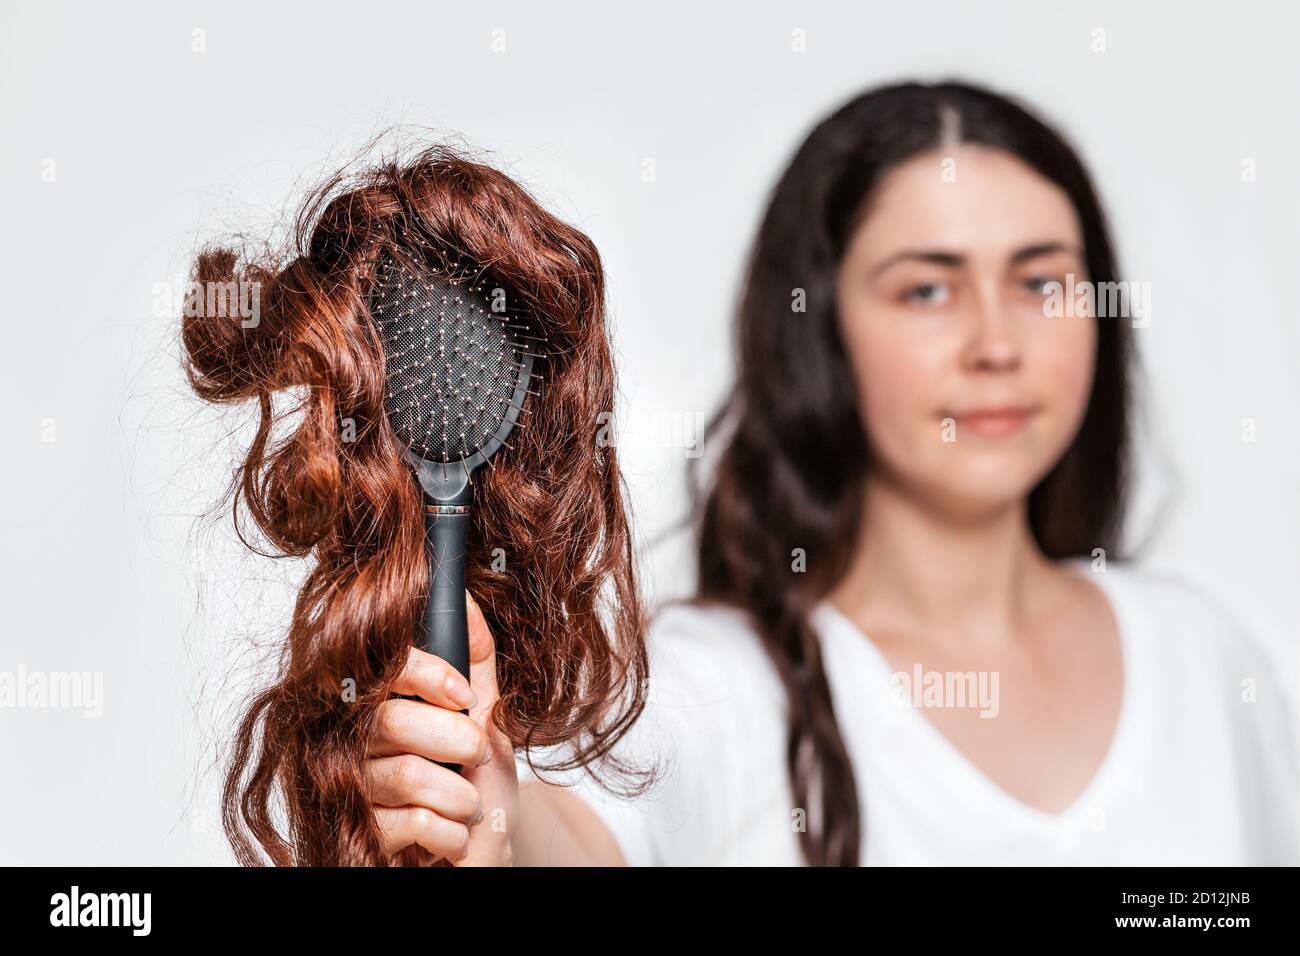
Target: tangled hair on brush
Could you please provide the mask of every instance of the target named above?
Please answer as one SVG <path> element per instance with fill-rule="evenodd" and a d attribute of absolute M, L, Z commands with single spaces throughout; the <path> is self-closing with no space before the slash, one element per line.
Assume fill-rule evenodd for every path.
<path fill-rule="evenodd" d="M 181 328 L 187 376 L 198 396 L 215 403 L 258 402 L 259 428 L 229 490 L 237 528 L 246 509 L 276 555 L 311 557 L 273 683 L 253 698 L 236 731 L 223 791 L 223 824 L 237 859 L 244 865 L 369 865 L 406 862 L 385 858 L 365 791 L 363 771 L 379 707 L 406 661 L 429 583 L 420 492 L 385 415 L 383 351 L 364 303 L 379 255 L 414 238 L 476 264 L 547 337 L 541 381 L 507 447 L 475 475 L 476 494 L 466 562 L 467 583 L 495 637 L 501 698 L 492 719 L 518 749 L 567 744 L 543 771 L 588 767 L 609 753 L 643 709 L 649 664 L 631 538 L 615 451 L 596 442 L 602 415 L 613 408 L 615 382 L 606 326 L 603 271 L 598 252 L 587 236 L 548 213 L 508 176 L 439 145 L 405 161 L 387 160 L 356 174 L 337 174 L 313 192 L 299 213 L 289 251 L 246 261 L 233 249 L 212 246 L 199 253 L 191 276 L 201 289 L 257 282 L 261 309 L 256 323 L 231 316 L 186 315 Z M 275 799 L 282 800 L 288 828 L 282 835 L 272 817 Z M 286 412 L 272 398 L 282 391 L 297 400 Z M 495 548 L 506 549 L 506 571 L 492 566 Z M 346 680 L 355 680 L 355 700 L 343 699 Z M 611 754 L 602 766 L 629 773 Z"/>

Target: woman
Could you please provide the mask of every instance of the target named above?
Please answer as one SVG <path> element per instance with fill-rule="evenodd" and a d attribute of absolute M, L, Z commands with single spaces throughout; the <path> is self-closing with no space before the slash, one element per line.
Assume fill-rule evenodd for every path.
<path fill-rule="evenodd" d="M 584 778 L 568 789 L 526 778 L 517 799 L 509 760 L 469 768 L 463 780 L 386 785 L 379 807 L 418 806 L 424 824 L 392 836 L 469 863 L 794 864 L 1295 864 L 1297 767 L 1282 688 L 1264 657 L 1215 605 L 1186 585 L 1115 563 L 1123 516 L 1132 316 L 1060 300 L 1060 289 L 1119 280 L 1104 215 L 1082 163 L 1058 134 L 1008 99 L 961 83 L 885 87 L 856 98 L 815 127 L 777 184 L 755 242 L 738 315 L 739 380 L 706 436 L 723 449 L 697 496 L 698 597 L 662 612 L 653 625 L 649 705 L 615 755 L 658 772 L 646 792 L 627 800 Z M 381 735 L 377 760 L 404 753 L 475 763 L 487 737 L 439 735 L 456 704 L 430 692 L 423 722 Z M 478 720 L 490 726 L 490 669 L 477 667 Z M 493 828 L 459 823 L 483 809 L 507 808 Z M 477 655 L 488 664 L 493 640 L 475 614 Z"/>

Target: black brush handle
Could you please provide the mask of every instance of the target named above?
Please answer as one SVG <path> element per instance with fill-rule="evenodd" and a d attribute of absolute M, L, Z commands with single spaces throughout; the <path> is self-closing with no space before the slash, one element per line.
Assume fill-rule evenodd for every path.
<path fill-rule="evenodd" d="M 426 607 L 417 642 L 418 648 L 450 662 L 468 681 L 470 671 L 465 583 L 466 546 L 470 517 L 468 505 L 426 504 L 426 535 L 430 565 L 430 586 Z M 438 762 L 456 772 L 460 772 L 461 764 Z"/>

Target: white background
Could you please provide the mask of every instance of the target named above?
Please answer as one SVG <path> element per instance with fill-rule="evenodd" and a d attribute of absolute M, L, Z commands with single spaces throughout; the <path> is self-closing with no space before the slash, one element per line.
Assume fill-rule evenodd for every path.
<path fill-rule="evenodd" d="M 179 372 L 176 320 L 154 315 L 154 287 L 186 269 L 196 244 L 242 229 L 259 236 L 294 209 L 304 190 L 392 125 L 406 142 L 454 132 L 594 238 L 607 263 L 626 421 L 698 420 L 710 412 L 727 384 L 730 309 L 743 253 L 772 180 L 817 117 L 868 85 L 905 78 L 975 80 L 1028 99 L 1080 146 L 1110 212 L 1126 278 L 1152 283 L 1152 327 L 1137 332 L 1149 379 L 1136 537 L 1149 564 L 1182 573 L 1228 604 L 1294 675 L 1300 584 L 1295 287 L 1300 204 L 1295 5 L 1283 3 L 877 4 L 743 3 L 719 10 L 705 4 L 362 4 L 312 3 L 291 14 L 270 3 L 152 4 L 134 13 L 45 2 L 6 3 L 0 17 L 0 178 L 5 305 L 0 374 L 6 439 L 0 478 L 0 670 L 102 671 L 105 709 L 97 720 L 69 710 L 0 709 L 0 863 L 193 863 L 226 860 L 209 768 L 243 691 L 260 678 L 251 649 L 275 644 L 301 568 L 243 553 L 224 512 L 200 521 L 226 483 L 251 410 L 220 414 L 190 398 Z M 684 448 L 629 438 L 622 446 L 638 529 L 645 537 L 682 516 Z M 645 557 L 646 589 L 659 598 L 690 587 L 687 551 L 672 542 Z M 1255 420 L 1256 442 L 1242 441 L 1242 419 Z M 1258 181 L 1242 182 L 1243 161 L 1254 160 Z M 206 52 L 192 51 L 195 29 L 205 30 Z M 793 51 L 794 30 L 805 30 L 806 52 Z"/>

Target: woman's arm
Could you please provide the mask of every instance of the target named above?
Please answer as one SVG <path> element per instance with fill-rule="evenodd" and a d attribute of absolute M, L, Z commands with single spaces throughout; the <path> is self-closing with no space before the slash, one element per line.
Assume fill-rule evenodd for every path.
<path fill-rule="evenodd" d="M 513 857 L 516 866 L 625 866 L 626 862 L 613 834 L 583 798 L 568 790 L 538 781 L 530 781 L 519 785 L 519 819 L 512 836 Z"/>
<path fill-rule="evenodd" d="M 384 839 L 385 852 L 391 856 L 410 848 L 423 864 L 445 860 L 461 866 L 627 866 L 616 838 L 586 800 L 575 792 L 534 779 L 520 783 L 512 744 L 493 724 L 490 714 L 499 699 L 496 672 L 495 642 L 479 607 L 467 593 L 471 667 L 468 683 L 449 663 L 414 648 L 392 691 L 398 695 L 381 706 L 379 729 L 366 767 L 372 802 Z M 461 763 L 460 775 L 438 765 L 435 761 Z M 459 712 L 474 697 L 468 716 Z"/>

